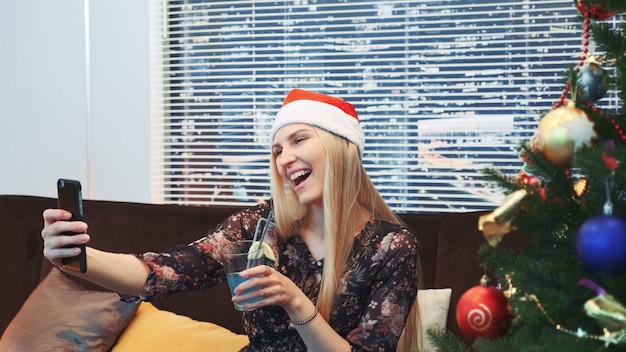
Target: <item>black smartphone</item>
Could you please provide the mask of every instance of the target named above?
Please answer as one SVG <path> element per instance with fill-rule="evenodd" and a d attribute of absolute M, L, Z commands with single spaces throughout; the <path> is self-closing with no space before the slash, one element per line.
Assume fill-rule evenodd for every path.
<path fill-rule="evenodd" d="M 83 213 L 82 190 L 80 181 L 67 179 L 60 179 L 57 181 L 58 201 L 58 208 L 71 212 L 72 216 L 70 221 L 84 221 Z M 85 249 L 85 245 L 78 245 L 82 252 L 77 256 L 68 258 L 63 258 L 62 263 L 64 268 L 85 273 L 87 270 L 87 263 Z M 68 233 L 63 233 L 63 235 L 76 235 L 77 233 L 70 232 Z"/>

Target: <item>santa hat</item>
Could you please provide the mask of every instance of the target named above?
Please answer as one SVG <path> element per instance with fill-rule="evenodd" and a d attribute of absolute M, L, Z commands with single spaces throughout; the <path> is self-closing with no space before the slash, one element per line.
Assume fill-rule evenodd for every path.
<path fill-rule="evenodd" d="M 318 127 L 344 138 L 356 145 L 361 156 L 363 155 L 365 139 L 364 133 L 359 121 L 356 111 L 353 105 L 339 98 L 300 89 L 293 89 L 286 97 L 281 108 L 277 114 L 269 138 L 273 140 L 275 134 L 278 130 L 286 125 L 296 123 L 304 123 Z"/>

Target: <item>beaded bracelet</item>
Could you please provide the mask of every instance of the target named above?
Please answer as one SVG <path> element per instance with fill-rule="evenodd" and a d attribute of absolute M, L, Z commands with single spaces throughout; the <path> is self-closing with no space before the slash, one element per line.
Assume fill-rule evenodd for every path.
<path fill-rule="evenodd" d="M 295 328 L 297 326 L 304 325 L 308 323 L 314 319 L 318 314 L 319 311 L 318 310 L 316 306 L 314 313 L 310 316 L 300 321 L 292 321 L 289 323 L 289 327 L 291 328 Z"/>

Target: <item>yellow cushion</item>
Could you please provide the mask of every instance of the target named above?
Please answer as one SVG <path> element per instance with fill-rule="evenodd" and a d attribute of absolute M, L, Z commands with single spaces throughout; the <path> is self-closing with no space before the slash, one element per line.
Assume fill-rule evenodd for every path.
<path fill-rule="evenodd" d="M 215 324 L 197 321 L 185 316 L 175 314 L 171 312 L 159 309 L 147 302 L 142 302 L 134 318 L 120 336 L 112 351 L 116 352 L 157 351 L 191 351 L 210 350 L 216 352 L 233 352 L 238 351 L 249 343 L 248 336 L 234 333 L 227 329 Z"/>

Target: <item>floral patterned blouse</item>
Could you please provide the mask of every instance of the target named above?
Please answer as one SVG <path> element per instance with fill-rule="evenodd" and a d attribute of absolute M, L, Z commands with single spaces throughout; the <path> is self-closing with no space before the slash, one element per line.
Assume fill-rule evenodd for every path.
<path fill-rule="evenodd" d="M 351 344 L 353 351 L 395 351 L 398 339 L 403 329 L 405 320 L 417 295 L 418 277 L 418 243 L 416 237 L 405 228 L 395 224 L 372 220 L 356 237 L 341 284 L 337 299 L 328 323 Z M 270 203 L 262 203 L 252 208 L 233 214 L 210 234 L 192 243 L 175 247 L 163 253 L 148 252 L 137 256 L 147 262 L 152 271 L 140 296 L 134 298 L 149 301 L 164 297 L 174 292 L 195 290 L 213 286 L 226 280 L 219 249 L 226 244 L 241 239 L 253 239 L 258 220 L 267 217 L 271 208 Z M 290 318 L 280 306 L 268 306 L 249 312 L 243 312 L 243 324 L 251 343 L 241 351 L 306 351 L 306 346 L 295 329 L 289 327 Z M 324 260 L 316 261 L 298 235 L 285 239 L 272 233 L 266 236 L 278 255 L 277 271 L 290 278 L 315 304 L 318 296 Z"/>

